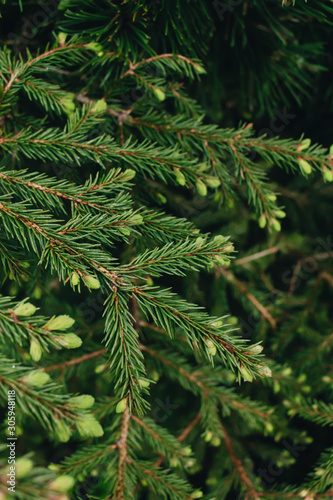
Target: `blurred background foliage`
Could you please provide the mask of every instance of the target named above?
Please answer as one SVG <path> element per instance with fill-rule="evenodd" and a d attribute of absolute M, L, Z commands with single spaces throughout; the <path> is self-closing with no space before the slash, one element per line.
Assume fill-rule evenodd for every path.
<path fill-rule="evenodd" d="M 233 129 L 244 123 L 252 123 L 255 135 L 298 140 L 301 135 L 329 149 L 332 143 L 332 77 L 333 8 L 330 0 L 296 0 L 295 5 L 274 0 L 231 1 L 175 0 L 144 1 L 62 0 L 57 8 L 57 2 L 13 1 L 1 2 L 1 44 L 25 58 L 28 50 L 34 54 L 54 41 L 59 32 L 76 36 L 85 43 L 92 41 L 115 53 L 114 59 L 106 59 L 100 72 L 93 64 L 77 61 L 71 68 L 71 74 L 53 72 L 49 79 L 64 90 L 76 94 L 88 88 L 91 99 L 105 98 L 119 109 L 126 110 L 137 105 L 136 120 L 152 113 L 154 119 L 163 119 L 163 112 L 176 116 L 190 106 L 195 117 L 197 102 L 205 113 L 205 123 Z M 247 420 L 222 405 L 223 423 L 229 430 L 234 450 L 254 484 L 265 485 L 259 498 L 284 498 L 283 489 L 291 495 L 292 485 L 302 484 L 324 450 L 333 445 L 331 433 L 319 423 L 331 424 L 332 384 L 333 380 L 332 347 L 333 226 L 332 183 L 324 182 L 321 172 L 314 172 L 308 177 L 288 172 L 258 156 L 253 159 L 266 175 L 288 217 L 281 220 L 282 230 L 278 232 L 259 227 L 257 214 L 248 205 L 244 186 L 235 181 L 234 188 L 239 197 L 213 190 L 205 198 L 193 191 L 156 181 L 147 184 L 142 176 L 132 192 L 137 206 L 157 207 L 172 215 L 187 218 L 204 233 L 230 235 L 238 254 L 230 266 L 214 272 L 188 273 L 186 278 L 166 276 L 156 279 L 156 283 L 172 287 L 189 301 L 202 305 L 213 315 L 231 314 L 233 322 L 252 343 L 262 340 L 274 377 L 235 387 L 241 401 L 245 397 L 271 408 L 275 417 L 273 430 L 268 426 L 263 430 L 247 427 Z M 85 336 L 89 351 L 100 350 L 103 337 L 103 296 L 100 291 L 75 294 L 41 268 L 32 278 L 21 283 L 4 278 L 1 293 L 22 299 L 28 296 L 46 314 L 67 314 L 76 319 L 80 335 Z M 167 100 L 153 105 L 140 88 L 133 92 L 113 87 L 128 57 L 134 64 L 145 58 L 169 52 L 200 59 L 207 72 L 191 82 L 186 76 L 176 84 L 168 74 L 164 76 L 169 92 L 189 92 L 181 101 Z M 180 473 L 210 498 L 235 499 L 245 476 L 230 473 L 233 465 L 229 440 L 212 447 L 199 438 L 206 428 L 198 422 L 185 439 L 193 448 L 195 459 Z M 196 397 L 178 383 L 176 378 L 153 357 L 147 359 L 150 377 L 159 381 L 151 390 L 151 401 L 161 401 L 149 415 L 177 436 L 195 416 L 200 408 Z M 95 394 L 100 401 L 96 411 L 104 418 L 102 399 L 112 393 L 110 376 L 102 369 L 106 360 L 102 357 L 53 372 L 69 391 Z M 80 442 L 56 444 L 36 429 L 36 423 L 28 419 L 21 423 L 25 434 L 18 440 L 18 454 L 34 451 L 34 461 L 43 466 L 60 461 L 81 447 Z M 115 136 L 120 145 L 131 137 L 152 140 L 164 147 L 178 141 L 161 132 L 106 114 L 100 130 Z M 89 164 L 79 171 L 73 165 L 50 161 L 43 164 L 42 171 L 62 179 L 83 182 L 97 167 Z M 29 112 L 37 121 L 43 119 L 44 110 L 25 96 L 20 103 L 17 119 L 23 125 Z M 148 243 L 138 239 L 129 246 L 120 242 L 113 250 L 113 255 L 127 261 Z M 44 356 L 45 365 L 57 365 L 74 354 L 61 351 Z M 234 386 L 234 377 L 221 364 L 217 364 L 217 376 L 226 387 Z M 163 335 L 148 328 L 141 331 L 144 341 L 164 343 Z M 67 120 L 49 112 L 48 123 L 61 127 Z M 104 498 L 103 484 L 91 489 L 92 498 Z M 261 471 L 273 463 L 276 473 L 268 472 L 268 480 Z M 264 494 L 270 487 L 280 489 L 276 495 Z M 292 440 L 298 443 L 301 451 L 290 450 Z M 225 157 L 225 169 L 230 169 L 230 157 Z M 144 489 L 136 498 L 149 498 Z M 179 142 L 186 152 L 192 144 Z M 231 487 L 226 487 L 225 477 L 231 477 Z M 256 498 L 249 493 L 238 498 Z M 162 406 L 170 400 L 171 410 Z M 305 498 L 333 498 L 319 495 Z M 160 76 L 152 71 L 153 82 Z M 101 374 L 94 373 L 96 366 L 100 366 Z M 83 346 L 77 356 L 86 354 Z"/>

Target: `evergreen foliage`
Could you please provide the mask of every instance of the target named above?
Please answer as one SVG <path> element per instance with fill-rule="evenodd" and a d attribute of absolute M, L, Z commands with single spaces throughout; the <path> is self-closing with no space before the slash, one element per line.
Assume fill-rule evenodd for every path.
<path fill-rule="evenodd" d="M 302 498 L 308 500 L 333 498 L 333 444 L 327 428 L 333 425 L 332 311 L 329 306 L 332 285 L 332 183 L 333 179 L 331 26 L 333 22 L 333 6 L 329 0 L 290 1 L 211 1 L 51 0 L 47 2 L 1 1 L 0 101 L 0 253 L 1 263 L 0 328 L 0 399 L 3 408 L 0 483 L 0 500 L 170 499 L 245 500 Z M 15 391 L 16 443 L 16 492 L 8 491 L 8 395 Z"/>

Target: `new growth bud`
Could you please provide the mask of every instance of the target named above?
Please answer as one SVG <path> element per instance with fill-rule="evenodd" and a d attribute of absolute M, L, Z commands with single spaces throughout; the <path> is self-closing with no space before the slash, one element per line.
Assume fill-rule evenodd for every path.
<path fill-rule="evenodd" d="M 258 368 L 258 372 L 260 375 L 260 376 L 265 378 L 268 377 L 272 377 L 272 373 L 271 369 L 266 366 L 263 366 Z"/>
<path fill-rule="evenodd" d="M 30 345 L 30 355 L 33 360 L 33 361 L 38 362 L 40 359 L 42 355 L 43 351 L 41 345 L 39 341 L 35 339 L 32 339 Z"/>
<path fill-rule="evenodd" d="M 70 403 L 71 405 L 81 409 L 85 409 L 89 408 L 94 405 L 95 400 L 93 396 L 89 395 L 82 395 L 71 398 Z"/>
<path fill-rule="evenodd" d="M 72 327 L 75 321 L 75 320 L 70 317 L 67 315 L 61 315 L 59 316 L 55 316 L 48 321 L 44 326 L 43 328 L 51 331 L 56 330 L 61 331 L 66 330 Z"/>
<path fill-rule="evenodd" d="M 125 410 L 128 404 L 127 398 L 123 398 L 123 399 L 119 401 L 116 407 L 116 413 L 123 413 Z"/>
<path fill-rule="evenodd" d="M 298 158 L 298 161 L 300 169 L 303 174 L 303 175 L 307 176 L 312 173 L 312 168 L 310 164 L 305 160 L 302 158 Z"/>
<path fill-rule="evenodd" d="M 182 186 L 184 186 L 186 183 L 186 179 L 184 175 L 179 169 L 175 169 L 174 172 L 174 174 L 176 178 L 177 183 Z"/>
<path fill-rule="evenodd" d="M 61 335 L 54 337 L 54 340 L 60 344 L 63 347 L 70 349 L 77 348 L 81 346 L 82 345 L 82 341 L 80 337 L 73 333 L 72 333 Z"/>
<path fill-rule="evenodd" d="M 82 278 L 87 287 L 91 289 L 98 289 L 100 288 L 100 284 L 97 278 L 93 276 L 89 275 L 86 275 Z"/>
<path fill-rule="evenodd" d="M 100 437 L 105 433 L 102 427 L 92 414 L 88 414 L 83 416 L 76 422 L 76 426 L 79 433 L 82 437 Z"/>
<path fill-rule="evenodd" d="M 243 366 L 240 367 L 240 372 L 244 380 L 244 381 L 251 382 L 253 381 L 253 377 L 251 373 Z"/>
<path fill-rule="evenodd" d="M 73 487 L 75 483 L 75 479 L 71 476 L 67 475 L 61 475 L 49 484 L 49 488 L 52 490 L 63 492 L 67 492 L 68 491 Z"/>
<path fill-rule="evenodd" d="M 255 354 L 260 354 L 263 350 L 263 346 L 261 345 L 257 345 L 253 346 L 247 351 L 252 354 L 252 353 Z"/>
<path fill-rule="evenodd" d="M 156 87 L 153 87 L 153 91 L 155 95 L 159 101 L 164 101 L 166 97 L 165 94 L 165 92 L 160 89 Z"/>
<path fill-rule="evenodd" d="M 107 108 L 107 103 L 102 99 L 98 100 L 98 102 L 97 100 L 92 109 L 93 112 L 104 112 Z"/>
<path fill-rule="evenodd" d="M 266 215 L 263 213 L 259 218 L 259 222 L 258 220 L 259 226 L 260 228 L 264 228 L 266 226 L 267 220 Z"/>
<path fill-rule="evenodd" d="M 71 433 L 70 429 L 65 423 L 63 420 L 55 420 L 54 429 L 54 431 L 60 442 L 66 442 L 70 439 Z"/>
<path fill-rule="evenodd" d="M 144 388 L 149 388 L 150 384 L 151 383 L 147 380 L 143 379 L 140 379 L 138 380 L 141 387 Z"/>
<path fill-rule="evenodd" d="M 79 274 L 78 273 L 74 271 L 71 275 L 70 280 L 71 285 L 74 286 L 78 285 L 80 280 Z"/>
<path fill-rule="evenodd" d="M 199 195 L 204 196 L 208 195 L 207 194 L 207 187 L 205 183 L 201 180 L 199 178 L 196 182 L 196 187 L 199 194 Z"/>
<path fill-rule="evenodd" d="M 29 385 L 38 387 L 41 386 L 45 385 L 50 379 L 50 375 L 42 370 L 33 370 L 23 377 L 23 382 Z"/>
<path fill-rule="evenodd" d="M 322 173 L 324 181 L 328 182 L 332 182 L 333 180 L 333 170 L 331 170 L 325 167 L 323 167 Z"/>
<path fill-rule="evenodd" d="M 32 304 L 28 302 L 23 302 L 19 304 L 18 304 L 13 311 L 16 316 L 29 316 L 33 315 L 36 311 L 37 307 Z"/>
<path fill-rule="evenodd" d="M 205 341 L 208 347 L 208 351 L 210 355 L 215 356 L 217 352 L 217 349 L 213 342 L 210 339 L 206 338 Z"/>
<path fill-rule="evenodd" d="M 126 181 L 132 180 L 135 177 L 136 173 L 133 169 L 126 169 L 123 174 L 123 178 L 124 176 Z"/>
<path fill-rule="evenodd" d="M 15 464 L 16 472 L 16 477 L 19 479 L 24 477 L 27 476 L 33 467 L 33 463 L 30 459 L 23 457 L 17 459 Z"/>

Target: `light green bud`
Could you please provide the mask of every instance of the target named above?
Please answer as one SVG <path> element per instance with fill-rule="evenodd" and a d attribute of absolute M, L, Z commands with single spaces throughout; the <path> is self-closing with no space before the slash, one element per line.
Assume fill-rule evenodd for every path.
<path fill-rule="evenodd" d="M 276 394 L 280 392 L 281 388 L 280 384 L 278 383 L 280 382 L 274 381 L 273 388 L 274 393 L 276 393 Z"/>
<path fill-rule="evenodd" d="M 89 42 L 91 43 L 86 44 L 86 47 L 91 50 L 98 54 L 102 51 L 103 51 L 103 47 L 99 43 L 93 42 Z"/>
<path fill-rule="evenodd" d="M 151 277 L 149 276 L 147 276 L 146 281 L 147 285 L 149 286 L 153 286 L 154 283 Z"/>
<path fill-rule="evenodd" d="M 277 232 L 281 231 L 281 225 L 279 221 L 277 219 L 273 218 L 272 220 L 271 218 L 271 226 L 273 230 Z"/>
<path fill-rule="evenodd" d="M 228 317 L 228 324 L 233 325 L 237 325 L 238 321 L 238 318 L 235 316 L 232 316 Z"/>
<path fill-rule="evenodd" d="M 214 260 L 218 262 L 220 265 L 225 266 L 229 265 L 230 264 L 229 260 L 226 259 L 221 256 L 222 255 L 215 254 L 214 256 Z"/>
<path fill-rule="evenodd" d="M 251 373 L 243 366 L 240 367 L 240 372 L 244 380 L 248 382 L 252 382 L 253 381 L 253 377 Z"/>
<path fill-rule="evenodd" d="M 59 470 L 59 466 L 56 464 L 52 463 L 46 467 L 50 470 L 54 471 L 58 471 Z"/>
<path fill-rule="evenodd" d="M 329 168 L 324 167 L 322 172 L 323 178 L 326 182 L 332 182 L 333 180 L 333 170 L 327 169 Z"/>
<path fill-rule="evenodd" d="M 213 241 L 221 245 L 223 245 L 225 243 L 226 239 L 227 238 L 222 235 L 216 235 L 215 237 L 214 235 Z"/>
<path fill-rule="evenodd" d="M 252 354 L 252 353 L 255 354 L 260 354 L 263 350 L 263 346 L 261 345 L 257 345 L 253 346 L 247 351 Z"/>
<path fill-rule="evenodd" d="M 155 382 L 158 382 L 160 378 L 160 376 L 158 372 L 157 371 L 153 371 L 150 375 L 151 379 Z"/>
<path fill-rule="evenodd" d="M 201 66 L 197 64 L 195 64 L 194 67 L 197 73 L 200 74 L 206 74 L 206 70 Z"/>
<path fill-rule="evenodd" d="M 80 277 L 78 273 L 74 271 L 71 275 L 70 280 L 70 284 L 71 282 L 72 286 L 74 286 L 78 285 L 80 280 Z"/>
<path fill-rule="evenodd" d="M 37 308 L 32 304 L 28 302 L 24 302 L 17 305 L 13 311 L 16 316 L 30 316 L 34 314 L 35 313 Z"/>
<path fill-rule="evenodd" d="M 182 449 L 182 454 L 185 456 L 190 456 L 192 454 L 192 450 L 190 446 L 188 446 Z"/>
<path fill-rule="evenodd" d="M 205 181 L 208 186 L 212 188 L 216 188 L 220 186 L 221 182 L 218 178 L 212 177 L 208 177 L 210 178 L 206 178 Z"/>
<path fill-rule="evenodd" d="M 309 148 L 311 144 L 311 139 L 307 138 L 308 139 L 304 139 L 298 147 L 297 149 L 298 151 L 302 151 Z"/>
<path fill-rule="evenodd" d="M 262 367 L 260 367 L 258 368 L 258 372 L 261 376 L 265 378 L 268 377 L 272 377 L 272 373 L 271 369 L 266 366 Z"/>
<path fill-rule="evenodd" d="M 41 345 L 39 341 L 35 339 L 32 339 L 30 345 L 30 355 L 33 360 L 33 361 L 38 362 L 40 359 L 42 355 L 43 351 Z"/>
<path fill-rule="evenodd" d="M 150 386 L 150 382 L 147 380 L 144 379 L 140 379 L 138 380 L 141 387 L 144 388 L 148 388 Z"/>
<path fill-rule="evenodd" d="M 37 299 L 38 301 L 42 296 L 42 289 L 37 285 L 32 294 L 33 298 Z"/>
<path fill-rule="evenodd" d="M 145 221 L 143 221 L 143 217 L 139 214 L 135 214 L 131 219 L 131 223 L 137 225 L 141 224 Z"/>
<path fill-rule="evenodd" d="M 98 100 L 98 102 L 97 100 L 92 109 L 93 112 L 104 112 L 107 108 L 107 103 L 102 99 Z"/>
<path fill-rule="evenodd" d="M 83 280 L 87 287 L 91 289 L 99 289 L 100 287 L 100 283 L 96 277 L 89 275 L 85 275 L 84 277 L 83 275 Z"/>
<path fill-rule="evenodd" d="M 66 330 L 72 327 L 75 321 L 74 319 L 67 315 L 61 315 L 59 316 L 55 316 L 48 321 L 44 326 L 43 328 L 51 331 L 56 330 L 61 331 Z"/>
<path fill-rule="evenodd" d="M 176 178 L 177 183 L 182 186 L 184 186 L 186 183 L 186 179 L 184 175 L 179 169 L 175 169 L 174 172 L 174 174 Z"/>
<path fill-rule="evenodd" d="M 67 34 L 62 32 L 59 32 L 58 35 L 58 39 L 61 46 L 65 45 L 66 40 L 67 36 Z"/>
<path fill-rule="evenodd" d="M 100 437 L 105 433 L 102 427 L 92 414 L 87 414 L 82 417 L 76 421 L 76 426 L 79 433 L 82 437 Z"/>
<path fill-rule="evenodd" d="M 265 430 L 269 433 L 270 433 L 274 431 L 274 428 L 271 422 L 267 422 L 266 420 L 265 425 Z"/>
<path fill-rule="evenodd" d="M 271 194 L 266 197 L 271 201 L 276 201 L 277 197 L 275 194 Z"/>
<path fill-rule="evenodd" d="M 299 158 L 298 161 L 299 166 L 302 173 L 306 176 L 312 173 L 312 168 L 310 164 L 305 160 L 303 158 Z"/>
<path fill-rule="evenodd" d="M 205 341 L 208 347 L 208 351 L 210 355 L 215 356 L 217 352 L 216 346 L 214 344 L 210 339 L 205 339 Z"/>
<path fill-rule="evenodd" d="M 128 403 L 128 402 L 127 398 L 123 398 L 123 399 L 119 401 L 115 409 L 116 413 L 123 413 L 127 407 Z"/>
<path fill-rule="evenodd" d="M 218 328 L 222 326 L 223 326 L 223 322 L 222 320 L 218 320 L 213 322 L 212 321 L 211 326 Z"/>
<path fill-rule="evenodd" d="M 266 215 L 263 213 L 259 218 L 259 219 L 258 223 L 260 228 L 264 228 L 265 227 L 267 222 Z"/>
<path fill-rule="evenodd" d="M 22 380 L 26 383 L 26 384 L 37 387 L 45 385 L 46 383 L 50 381 L 50 375 L 42 370 L 34 370 L 25 375 Z"/>
<path fill-rule="evenodd" d="M 217 353 L 217 349 L 214 345 L 212 348 L 211 346 L 208 350 L 208 351 L 211 356 L 215 356 Z"/>
<path fill-rule="evenodd" d="M 95 371 L 96 374 L 99 374 L 106 370 L 107 366 L 107 364 L 101 364 L 97 366 L 94 371 Z"/>
<path fill-rule="evenodd" d="M 221 444 L 221 439 L 219 437 L 215 436 L 214 436 L 211 441 L 211 445 L 215 447 L 219 447 Z"/>
<path fill-rule="evenodd" d="M 16 477 L 19 479 L 24 477 L 27 476 L 33 467 L 33 463 L 30 459 L 23 457 L 16 459 L 15 465 Z"/>
<path fill-rule="evenodd" d="M 54 431 L 56 435 L 60 442 L 68 442 L 71 436 L 71 432 L 69 427 L 67 426 L 63 420 L 55 420 L 54 427 Z"/>
<path fill-rule="evenodd" d="M 67 475 L 61 475 L 49 484 L 49 489 L 62 492 L 66 492 L 73 488 L 75 481 L 74 477 Z"/>
<path fill-rule="evenodd" d="M 228 243 L 223 250 L 228 253 L 234 252 L 235 250 L 234 245 L 232 243 Z"/>
<path fill-rule="evenodd" d="M 173 457 L 170 459 L 170 463 L 171 467 L 175 467 L 174 468 L 179 466 L 180 464 L 180 462 L 178 458 L 177 457 Z"/>
<path fill-rule="evenodd" d="M 72 397 L 70 401 L 70 404 L 76 407 L 81 409 L 85 409 L 89 408 L 94 405 L 95 401 L 94 397 L 90 395 L 79 395 L 81 396 Z"/>
<path fill-rule="evenodd" d="M 199 194 L 199 195 L 204 196 L 208 195 L 207 194 L 207 187 L 205 183 L 201 180 L 199 178 L 196 182 L 196 187 Z"/>
<path fill-rule="evenodd" d="M 203 497 L 203 492 L 200 490 L 196 490 L 192 493 L 191 497 L 194 499 L 198 499 Z"/>
<path fill-rule="evenodd" d="M 195 241 L 195 244 L 197 248 L 198 248 L 202 247 L 205 241 L 206 240 L 202 237 L 198 237 Z"/>
<path fill-rule="evenodd" d="M 213 433 L 211 431 L 207 431 L 205 435 L 205 440 L 206 442 L 210 442 L 211 441 L 213 437 Z"/>
<path fill-rule="evenodd" d="M 82 345 L 82 341 L 80 337 L 73 333 L 69 333 L 69 334 L 60 335 L 54 337 L 54 340 L 60 344 L 63 347 L 70 349 L 77 348 L 81 346 Z"/>
<path fill-rule="evenodd" d="M 286 217 L 286 213 L 282 210 L 278 210 L 274 212 L 275 216 L 278 218 L 284 218 Z"/>
<path fill-rule="evenodd" d="M 160 89 L 156 87 L 153 87 L 153 91 L 155 95 L 159 101 L 164 101 L 166 97 L 165 92 Z"/>
<path fill-rule="evenodd" d="M 66 114 L 70 115 L 71 114 L 75 111 L 75 104 L 73 101 L 73 97 L 68 96 L 61 99 L 62 106 Z"/>
<path fill-rule="evenodd" d="M 133 179 L 135 177 L 136 173 L 133 169 L 126 169 L 123 174 L 124 177 L 126 177 L 125 181 L 126 179 L 127 181 Z"/>
<path fill-rule="evenodd" d="M 167 199 L 163 194 L 159 193 L 157 193 L 156 197 L 157 195 L 157 197 L 161 202 L 161 203 L 165 204 L 167 203 Z"/>

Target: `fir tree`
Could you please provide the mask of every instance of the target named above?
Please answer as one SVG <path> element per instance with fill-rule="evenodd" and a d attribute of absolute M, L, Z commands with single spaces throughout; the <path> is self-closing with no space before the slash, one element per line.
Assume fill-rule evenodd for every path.
<path fill-rule="evenodd" d="M 333 424 L 330 289 L 333 283 L 331 264 L 333 253 L 330 231 L 333 158 L 331 146 L 332 62 L 329 54 L 333 8 L 329 0 L 278 4 L 274 1 L 147 1 L 71 0 L 32 2 L 1 2 L 0 107 L 0 247 L 2 288 L 0 298 L 0 389 L 3 439 L 1 446 L 0 498 L 60 500 L 77 499 L 170 499 L 245 500 L 302 498 L 308 500 L 333 498 L 333 449 L 325 427 Z M 13 436 L 17 437 L 14 475 L 8 459 Z"/>

